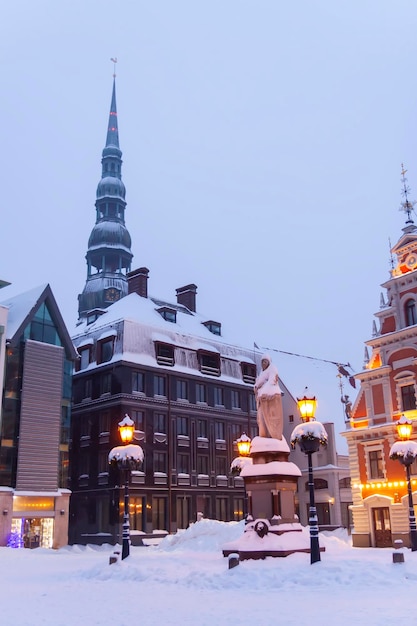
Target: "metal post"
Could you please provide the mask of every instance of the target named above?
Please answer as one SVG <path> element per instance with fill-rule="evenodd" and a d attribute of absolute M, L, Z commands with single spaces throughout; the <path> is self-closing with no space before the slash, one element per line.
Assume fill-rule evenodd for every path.
<path fill-rule="evenodd" d="M 410 471 L 410 464 L 406 464 L 407 486 L 408 492 L 409 514 L 410 540 L 411 546 L 411 551 L 417 551 L 417 530 L 416 521 L 413 503 L 411 484 Z"/>
<path fill-rule="evenodd" d="M 125 475 L 124 504 L 123 524 L 122 547 L 122 560 L 129 556 L 130 546 L 130 535 L 129 512 L 129 480 L 130 470 L 126 468 Z"/>
<path fill-rule="evenodd" d="M 308 456 L 309 488 L 310 501 L 309 510 L 310 541 L 310 546 L 311 564 L 320 561 L 320 552 L 318 534 L 319 531 L 318 526 L 318 521 L 317 512 L 315 504 L 313 475 L 312 458 L 312 452 L 307 452 Z"/>

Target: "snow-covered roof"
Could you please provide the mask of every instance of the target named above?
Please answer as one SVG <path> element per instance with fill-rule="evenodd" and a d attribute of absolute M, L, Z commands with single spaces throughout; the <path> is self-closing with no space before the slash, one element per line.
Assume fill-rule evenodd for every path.
<path fill-rule="evenodd" d="M 6 334 L 6 339 L 12 339 L 30 312 L 36 305 L 46 288 L 48 284 L 44 284 L 5 300 L 1 302 L 2 305 L 7 307 L 9 311 L 8 316 Z"/>

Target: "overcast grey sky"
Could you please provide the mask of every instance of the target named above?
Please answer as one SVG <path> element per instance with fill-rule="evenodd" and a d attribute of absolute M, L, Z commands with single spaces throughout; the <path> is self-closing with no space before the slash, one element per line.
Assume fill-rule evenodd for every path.
<path fill-rule="evenodd" d="M 2 73 L 2 222 L 0 232 L 1 278 L 14 284 L 0 295 L 0 299 L 49 281 L 70 330 L 77 317 L 77 296 L 85 285 L 87 241 L 95 220 L 94 204 L 110 103 L 113 67 L 110 58 L 117 57 L 117 98 L 124 181 L 127 189 L 126 223 L 132 237 L 133 268 L 145 265 L 150 269 L 149 293 L 172 300 L 176 288 L 192 281 L 198 285 L 197 308 L 222 324 L 225 333 L 244 342 L 351 364 L 357 372 L 363 365 L 364 341 L 371 337 L 373 315 L 379 308 L 380 284 L 389 277 L 389 238 L 395 243 L 406 220 L 398 210 L 401 200 L 400 163 L 406 165 L 412 198 L 417 198 L 417 3 L 413 1 L 372 0 L 283 2 L 279 0 L 118 0 L 19 0 L 3 4 L 0 42 Z M 285 382 L 295 396 L 307 386 L 319 396 L 318 419 L 335 421 L 337 431 L 343 429 L 343 413 L 334 365 L 271 353 Z"/>

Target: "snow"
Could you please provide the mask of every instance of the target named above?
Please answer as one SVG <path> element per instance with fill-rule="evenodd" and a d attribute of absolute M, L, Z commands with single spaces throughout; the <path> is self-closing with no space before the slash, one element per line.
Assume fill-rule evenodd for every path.
<path fill-rule="evenodd" d="M 395 623 L 411 623 L 414 607 L 413 600 L 417 578 L 417 554 L 403 548 L 405 563 L 393 564 L 393 549 L 352 548 L 350 539 L 345 531 L 320 533 L 320 545 L 325 548 L 320 562 L 310 565 L 310 554 L 300 553 L 286 557 L 242 562 L 233 569 L 228 570 L 228 559 L 222 556 L 222 545 L 241 537 L 243 523 L 225 523 L 203 519 L 184 530 L 163 539 L 159 544 L 146 547 L 132 547 L 128 558 L 109 566 L 109 558 L 115 550 L 113 546 L 71 546 L 56 551 L 39 548 L 35 550 L 0 548 L 0 558 L 3 575 L 0 588 L 1 624 L 56 626 L 67 626 L 76 623 L 104 626 L 130 626 L 137 623 L 153 626 L 159 625 L 204 626 L 243 626 L 283 624 L 294 626 L 307 623 L 320 624 L 324 621 L 335 626 L 384 626 Z"/>
<path fill-rule="evenodd" d="M 300 438 L 305 437 L 312 437 L 320 439 L 322 442 L 327 441 L 327 435 L 326 431 L 324 427 L 320 422 L 316 421 L 311 421 L 303 423 L 296 426 L 293 431 L 290 438 L 292 444 L 296 443 Z"/>
<path fill-rule="evenodd" d="M 110 452 L 108 456 L 109 462 L 113 461 L 122 461 L 126 462 L 132 460 L 142 464 L 144 458 L 144 454 L 142 449 L 139 445 L 131 444 L 125 444 L 127 445 L 118 446 L 114 447 Z"/>

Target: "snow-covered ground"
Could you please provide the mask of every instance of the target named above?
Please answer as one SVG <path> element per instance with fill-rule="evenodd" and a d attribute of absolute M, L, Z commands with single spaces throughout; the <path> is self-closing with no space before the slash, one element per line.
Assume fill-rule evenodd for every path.
<path fill-rule="evenodd" d="M 319 563 L 310 566 L 309 554 L 295 554 L 285 558 L 271 558 L 261 561 L 245 561 L 233 569 L 228 570 L 228 559 L 222 556 L 222 545 L 239 537 L 243 530 L 242 523 L 224 523 L 202 519 L 185 531 L 165 538 L 159 545 L 131 548 L 130 557 L 123 561 L 109 566 L 109 557 L 115 549 L 111 546 L 94 547 L 71 546 L 56 551 L 39 548 L 35 550 L 0 548 L 0 623 L 5 626 L 94 626 L 161 626 L 170 625 L 251 626 L 325 624 L 340 626 L 389 625 L 396 623 L 413 623 L 416 608 L 415 593 L 417 581 L 417 553 L 404 549 L 405 564 L 392 564 L 392 549 L 352 549 L 349 537 L 342 531 L 320 534 L 320 545 L 326 548 Z"/>

